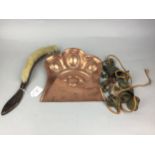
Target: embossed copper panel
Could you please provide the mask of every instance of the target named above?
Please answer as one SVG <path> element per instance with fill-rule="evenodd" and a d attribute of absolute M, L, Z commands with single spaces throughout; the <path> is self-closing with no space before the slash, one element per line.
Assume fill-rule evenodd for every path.
<path fill-rule="evenodd" d="M 71 48 L 67 49 L 62 53 L 61 54 L 48 57 L 45 62 L 45 66 L 47 73 L 47 81 L 43 94 L 41 98 L 41 101 L 45 102 L 58 101 L 98 101 L 103 100 L 104 97 L 101 91 L 99 82 L 100 76 L 102 69 L 102 64 L 100 59 L 94 56 L 88 55 L 83 51 L 79 49 L 75 48 Z"/>

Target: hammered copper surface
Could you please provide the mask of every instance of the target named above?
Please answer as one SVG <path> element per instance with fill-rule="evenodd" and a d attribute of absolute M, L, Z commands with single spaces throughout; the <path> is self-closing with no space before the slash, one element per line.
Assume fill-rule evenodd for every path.
<path fill-rule="evenodd" d="M 45 62 L 45 67 L 47 71 L 47 82 L 43 94 L 41 98 L 41 101 L 45 102 L 58 101 L 98 101 L 103 100 L 104 96 L 102 96 L 99 82 L 102 69 L 102 63 L 100 59 L 94 56 L 88 55 L 86 53 L 79 49 L 74 48 L 70 48 L 68 49 L 67 49 L 62 53 L 61 54 L 48 57 Z"/>

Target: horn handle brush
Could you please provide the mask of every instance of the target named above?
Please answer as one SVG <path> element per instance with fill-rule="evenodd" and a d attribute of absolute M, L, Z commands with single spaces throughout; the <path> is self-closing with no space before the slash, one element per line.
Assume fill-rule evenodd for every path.
<path fill-rule="evenodd" d="M 41 48 L 35 51 L 31 54 L 27 60 L 27 61 L 23 70 L 22 71 L 21 78 L 21 82 L 20 87 L 17 91 L 7 102 L 4 106 L 2 110 L 1 115 L 4 115 L 10 112 L 15 108 L 16 108 L 22 99 L 25 92 L 26 88 L 28 85 L 30 79 L 31 73 L 32 72 L 34 67 L 37 63 L 38 62 L 43 58 L 48 55 L 51 55 L 60 53 L 60 52 L 57 46 L 53 45 L 54 46 L 44 47 L 46 48 Z"/>

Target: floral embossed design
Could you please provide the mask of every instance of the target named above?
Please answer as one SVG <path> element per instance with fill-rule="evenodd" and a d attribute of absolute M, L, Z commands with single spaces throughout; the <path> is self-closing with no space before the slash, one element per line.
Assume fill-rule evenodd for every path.
<path fill-rule="evenodd" d="M 102 68 L 101 61 L 100 59 L 94 56 L 88 55 L 86 53 L 79 49 L 75 48 L 70 48 L 65 50 L 62 54 L 51 56 L 47 58 L 45 64 L 48 76 L 48 78 L 45 90 L 44 89 L 44 94 L 42 98 L 43 101 L 71 101 L 76 100 L 74 101 L 85 100 L 101 100 L 101 96 L 99 82 L 101 72 Z"/>

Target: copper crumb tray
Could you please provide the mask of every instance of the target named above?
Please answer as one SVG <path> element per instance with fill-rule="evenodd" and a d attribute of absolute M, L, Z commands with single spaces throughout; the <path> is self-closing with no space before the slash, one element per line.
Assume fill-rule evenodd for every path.
<path fill-rule="evenodd" d="M 85 52 L 79 49 L 75 48 L 68 48 L 70 49 L 66 49 L 63 53 L 57 55 L 51 56 L 48 57 L 45 62 L 45 66 L 47 73 L 47 80 L 46 85 L 41 98 L 41 102 L 51 102 L 55 101 L 59 102 L 74 101 L 100 101 L 104 99 L 104 97 L 101 91 L 100 84 L 99 85 L 100 76 L 102 69 L 102 61 L 97 57 L 86 54 Z"/>

